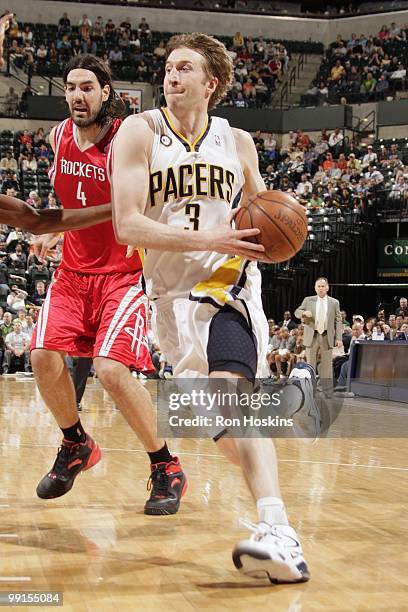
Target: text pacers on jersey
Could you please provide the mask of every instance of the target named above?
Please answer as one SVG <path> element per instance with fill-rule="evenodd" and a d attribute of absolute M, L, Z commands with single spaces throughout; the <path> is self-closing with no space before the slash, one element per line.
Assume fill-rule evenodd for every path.
<path fill-rule="evenodd" d="M 62 174 L 94 179 L 101 181 L 105 181 L 106 177 L 104 168 L 96 166 L 95 165 L 83 162 L 66 160 L 62 157 L 60 160 L 60 171 Z"/>
<path fill-rule="evenodd" d="M 159 203 L 157 199 L 158 195 L 162 192 L 162 203 L 165 204 L 171 199 L 174 201 L 179 199 L 193 196 L 208 197 L 225 201 L 230 203 L 232 198 L 233 188 L 235 181 L 235 176 L 233 172 L 217 165 L 204 163 L 182 164 L 178 168 L 170 167 L 164 171 L 158 170 L 150 175 L 150 204 L 152 207 Z"/>

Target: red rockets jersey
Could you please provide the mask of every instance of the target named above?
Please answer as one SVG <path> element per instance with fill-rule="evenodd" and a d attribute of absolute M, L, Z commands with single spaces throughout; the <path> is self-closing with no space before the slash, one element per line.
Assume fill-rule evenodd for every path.
<path fill-rule="evenodd" d="M 81 151 L 77 143 L 76 132 L 77 128 L 70 117 L 57 126 L 55 133 L 55 160 L 49 171 L 49 177 L 64 208 L 71 209 L 107 204 L 111 202 L 110 170 L 108 166 L 108 161 L 111 143 L 121 123 L 120 119 L 114 119 L 102 129 L 98 142 Z M 64 237 L 61 267 L 74 272 L 104 274 L 122 272 L 134 272 L 142 268 L 139 256 L 136 249 L 131 258 L 126 258 L 127 247 L 116 242 L 112 220 L 81 230 L 65 232 Z"/>

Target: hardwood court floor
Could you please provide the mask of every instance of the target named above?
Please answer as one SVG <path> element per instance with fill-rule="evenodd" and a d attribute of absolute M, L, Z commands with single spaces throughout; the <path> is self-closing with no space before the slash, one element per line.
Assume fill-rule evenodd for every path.
<path fill-rule="evenodd" d="M 326 439 L 312 445 L 278 440 L 281 483 L 291 521 L 300 534 L 313 579 L 302 585 L 276 586 L 242 577 L 233 566 L 230 553 L 235 543 L 247 534 L 237 523 L 240 516 L 256 519 L 252 504 L 238 471 L 217 454 L 214 444 L 206 440 L 171 440 L 172 451 L 181 454 L 190 483 L 179 514 L 167 517 L 147 517 L 141 512 L 146 495 L 147 459 L 139 443 L 97 383 L 89 382 L 82 420 L 103 448 L 103 460 L 91 470 L 79 476 L 71 493 L 54 501 L 41 501 L 34 493 L 39 478 L 51 467 L 60 438 L 57 428 L 41 401 L 33 381 L 0 379 L 0 433 L 1 439 L 0 504 L 0 590 L 59 590 L 64 592 L 64 611 L 149 611 L 187 612 L 195 610 L 230 611 L 272 610 L 290 612 L 319 611 L 408 610 L 407 494 L 408 454 L 406 439 Z M 401 404 L 389 404 L 390 414 L 408 415 L 408 407 Z M 357 421 L 363 400 L 351 400 Z M 375 410 L 380 403 L 370 402 Z"/>

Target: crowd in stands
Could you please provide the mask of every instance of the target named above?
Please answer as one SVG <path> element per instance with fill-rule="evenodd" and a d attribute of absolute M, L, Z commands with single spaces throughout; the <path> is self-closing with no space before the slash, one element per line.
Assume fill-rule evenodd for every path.
<path fill-rule="evenodd" d="M 401 96 L 406 87 L 406 70 L 408 58 L 407 42 L 408 24 L 403 25 L 393 22 L 389 25 L 383 25 L 377 35 L 369 35 L 352 33 L 349 39 L 345 39 L 339 34 L 335 42 L 331 44 L 329 49 L 312 86 L 303 97 L 302 103 L 312 105 L 316 104 L 357 103 L 386 100 Z"/>
<path fill-rule="evenodd" d="M 24 69 L 29 75 L 36 74 L 50 76 L 61 75 L 64 67 L 71 57 L 85 52 L 101 56 L 110 67 L 115 79 L 161 84 L 164 77 L 165 45 L 171 34 L 152 31 L 144 17 L 137 25 L 128 18 L 116 25 L 111 19 L 105 20 L 100 16 L 93 23 L 85 13 L 78 23 L 73 23 L 65 12 L 57 25 L 49 25 L 20 23 L 14 19 L 7 33 L 7 53 L 10 63 L 9 68 Z M 239 31 L 234 36 L 223 38 L 234 64 L 234 83 L 225 103 L 239 107 L 265 107 L 271 104 L 271 95 L 283 78 L 289 63 L 289 52 L 281 42 L 258 38 L 244 37 Z M 26 98 L 33 92 L 27 88 L 21 101 L 14 90 L 10 91 L 5 102 L 5 111 L 7 115 L 23 114 L 27 106 Z"/>
<path fill-rule="evenodd" d="M 349 354 L 353 343 L 359 340 L 382 341 L 386 340 L 391 341 L 408 342 L 408 300 L 404 297 L 400 297 L 397 309 L 386 314 L 384 309 L 379 310 L 376 315 L 365 318 L 359 314 L 355 314 L 350 318 L 345 310 L 341 311 L 343 326 L 342 342 L 344 347 L 334 356 L 333 363 L 333 372 L 337 390 L 342 391 L 346 389 Z M 282 320 L 277 324 L 274 319 L 268 319 L 269 329 L 269 339 L 267 359 L 272 379 L 276 381 L 280 379 L 286 379 L 295 365 L 301 361 L 306 361 L 306 349 L 303 343 L 303 324 L 293 320 L 291 311 L 285 311 Z"/>
<path fill-rule="evenodd" d="M 349 141 L 340 129 L 335 129 L 330 133 L 324 129 L 318 137 L 312 140 L 309 135 L 300 130 L 290 132 L 286 145 L 279 146 L 273 134 L 262 135 L 259 130 L 254 137 L 260 163 L 260 169 L 268 189 L 277 189 L 294 193 L 310 212 L 328 211 L 335 209 L 342 211 L 357 210 L 367 219 L 379 211 L 398 211 L 403 215 L 408 214 L 408 177 L 407 140 L 376 141 L 371 144 L 357 144 Z"/>
<path fill-rule="evenodd" d="M 104 20 L 100 15 L 94 22 L 85 14 L 74 24 L 65 12 L 57 24 L 20 23 L 14 19 L 7 33 L 7 53 L 10 68 L 24 69 L 29 75 L 60 76 L 68 59 L 82 53 L 92 53 L 102 57 L 111 68 L 115 79 L 160 84 L 164 77 L 165 45 L 172 33 L 154 31 L 143 17 L 139 23 L 132 23 L 129 17 L 116 24 L 111 18 Z M 350 103 L 358 103 L 391 99 L 403 95 L 407 85 L 406 72 L 408 54 L 406 41 L 408 26 L 393 22 L 389 25 L 383 25 L 377 35 L 353 34 L 346 41 L 339 35 L 331 45 L 312 85 L 302 97 L 303 105 Z M 288 68 L 292 50 L 321 53 L 321 45 L 309 43 L 293 43 L 245 36 L 239 31 L 232 37 L 221 37 L 234 63 L 234 82 L 224 104 L 242 108 L 251 107 L 262 108 L 272 106 L 274 92 L 283 80 Z M 20 100 L 12 88 L 4 103 L 6 115 L 25 114 L 27 107 L 27 98 L 33 93 L 28 86 Z"/>

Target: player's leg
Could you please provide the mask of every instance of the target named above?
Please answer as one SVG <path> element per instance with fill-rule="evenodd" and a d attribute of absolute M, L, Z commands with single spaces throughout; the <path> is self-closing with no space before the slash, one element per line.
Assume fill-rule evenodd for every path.
<path fill-rule="evenodd" d="M 147 452 L 153 453 L 164 446 L 164 440 L 157 437 L 157 422 L 156 415 L 149 392 L 145 388 L 138 380 L 131 376 L 129 367 L 115 360 L 111 351 L 111 357 L 94 357 L 94 363 L 95 371 L 104 389 L 108 392 L 130 426 L 137 435 Z"/>
<path fill-rule="evenodd" d="M 82 410 L 81 405 L 82 398 L 84 394 L 87 382 L 92 366 L 92 358 L 79 357 L 73 371 L 72 378 L 75 390 L 77 410 L 80 411 Z"/>
<path fill-rule="evenodd" d="M 83 312 L 80 303 L 80 279 L 71 273 L 60 271 L 57 280 L 51 285 L 34 331 L 31 343 L 31 359 L 33 371 L 41 396 L 54 417 L 63 434 L 63 440 L 52 469 L 42 478 L 37 488 L 37 494 L 42 498 L 53 498 L 66 494 L 72 487 L 75 479 L 79 472 L 90 468 L 99 461 L 101 454 L 98 445 L 84 430 L 77 412 L 74 386 L 64 359 L 65 352 L 73 352 L 77 349 L 76 340 L 83 330 Z"/>
<path fill-rule="evenodd" d="M 78 418 L 76 407 L 75 392 L 70 374 L 64 359 L 64 353 L 56 351 L 40 348 L 42 349 L 33 349 L 31 353 L 31 362 L 36 382 L 42 398 L 44 402 L 52 413 L 56 421 L 60 428 L 67 428 L 73 425 L 77 422 Z"/>
<path fill-rule="evenodd" d="M 307 580 L 309 576 L 297 534 L 289 525 L 279 486 L 276 454 L 273 442 L 270 438 L 255 438 L 247 437 L 233 440 L 243 475 L 257 507 L 259 524 L 246 524 L 254 533 L 253 537 L 238 543 L 233 552 L 233 559 L 237 568 L 249 575 L 256 577 L 269 577 L 270 581 L 283 582 L 295 582 Z M 213 317 L 210 327 L 207 348 L 208 365 L 210 378 L 228 379 L 240 377 L 254 383 L 257 370 L 257 342 L 251 327 L 246 318 L 239 311 L 226 307 Z M 225 438 L 220 450 L 224 450 L 229 445 Z"/>
<path fill-rule="evenodd" d="M 144 508 L 145 514 L 172 514 L 178 511 L 181 498 L 185 492 L 187 483 L 178 458 L 171 454 L 165 441 L 157 436 L 157 416 L 150 394 L 138 380 L 131 376 L 130 366 L 139 371 L 153 371 L 147 341 L 147 300 L 140 288 L 134 291 L 134 275 L 116 275 L 104 282 L 102 315 L 94 349 L 94 366 L 100 382 L 110 395 L 128 423 L 140 440 L 149 456 L 151 467 L 151 495 Z M 118 312 L 123 314 L 122 318 L 118 316 Z"/>

